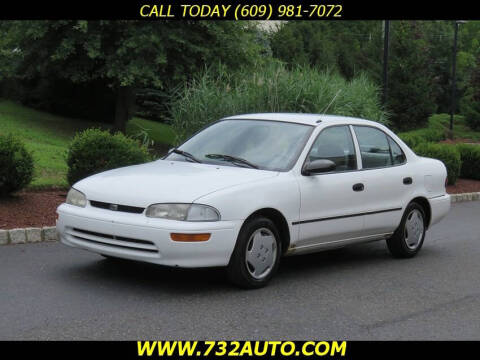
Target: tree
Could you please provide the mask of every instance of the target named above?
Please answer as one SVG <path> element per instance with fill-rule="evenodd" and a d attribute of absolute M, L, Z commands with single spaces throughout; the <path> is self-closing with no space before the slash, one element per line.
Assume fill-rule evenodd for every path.
<path fill-rule="evenodd" d="M 307 64 L 323 70 L 327 68 L 338 71 L 349 80 L 358 72 L 366 71 L 374 78 L 380 73 L 381 47 L 381 21 L 350 21 L 342 22 L 304 21 L 286 22 L 278 31 L 273 33 L 271 39 L 271 45 L 274 56 L 292 66 Z"/>
<path fill-rule="evenodd" d="M 213 62 L 221 62 L 230 67 L 251 64 L 257 59 L 260 48 L 254 40 L 256 29 L 248 23 L 223 21 L 215 22 L 201 22 L 187 21 L 183 22 L 109 21 L 13 21 L 2 24 L 0 31 L 5 35 L 0 43 L 0 71 L 5 69 L 4 73 L 19 78 L 32 78 L 40 75 L 44 77 L 59 77 L 75 83 L 85 83 L 100 79 L 104 80 L 116 93 L 115 128 L 124 132 L 126 123 L 131 114 L 136 88 L 149 86 L 160 88 L 187 80 L 198 70 Z"/>
<path fill-rule="evenodd" d="M 388 73 L 389 77 L 388 108 L 394 124 L 399 128 L 407 128 L 424 124 L 428 116 L 437 108 L 441 111 L 448 111 L 450 101 L 451 55 L 452 51 L 453 27 L 451 22 L 443 21 L 391 21 L 390 53 Z M 307 63 L 318 68 L 329 68 L 337 70 L 348 79 L 352 78 L 356 72 L 366 72 L 377 84 L 382 85 L 382 55 L 383 51 L 382 26 L 381 21 L 305 22 L 287 22 L 278 32 L 273 34 L 271 42 L 274 56 L 292 65 Z M 477 25 L 465 24 L 466 35 L 461 37 L 465 43 L 465 47 L 473 50 L 478 48 Z M 469 63 L 462 58 L 471 61 L 471 56 L 465 57 L 459 52 L 458 76 L 460 85 Z"/>
<path fill-rule="evenodd" d="M 404 130 L 420 126 L 426 123 L 428 118 L 435 110 L 435 84 L 429 45 L 425 38 L 421 24 L 414 21 L 401 21 L 392 23 L 392 36 L 389 69 L 389 93 L 387 105 L 392 114 L 391 119 L 396 128 Z"/>
<path fill-rule="evenodd" d="M 477 57 L 476 65 L 472 71 L 468 85 L 466 90 L 465 95 L 461 100 L 460 104 L 461 112 L 470 128 L 478 130 L 480 129 L 480 53 Z"/>

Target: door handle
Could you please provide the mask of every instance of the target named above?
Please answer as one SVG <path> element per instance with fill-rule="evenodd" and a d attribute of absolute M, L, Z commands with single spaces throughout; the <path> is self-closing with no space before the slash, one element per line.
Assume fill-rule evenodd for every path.
<path fill-rule="evenodd" d="M 364 184 L 362 183 L 357 183 L 352 186 L 353 191 L 360 192 L 358 191 L 363 191 L 364 189 Z"/>
<path fill-rule="evenodd" d="M 410 177 L 407 177 L 403 178 L 403 184 L 408 185 L 409 185 L 413 183 L 413 179 Z"/>

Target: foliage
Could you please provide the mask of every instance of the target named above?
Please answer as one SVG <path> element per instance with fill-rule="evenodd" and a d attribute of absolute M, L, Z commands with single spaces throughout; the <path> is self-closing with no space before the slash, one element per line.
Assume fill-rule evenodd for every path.
<path fill-rule="evenodd" d="M 56 116 L 49 113 L 31 109 L 13 102 L 0 99 L 0 134 L 12 134 L 24 143 L 28 151 L 32 153 L 34 161 L 34 177 L 28 188 L 67 187 L 66 174 L 68 170 L 65 157 L 69 144 L 75 133 L 90 127 L 98 127 L 103 124 L 65 117 Z M 155 142 L 155 147 L 163 146 L 166 150 L 174 141 L 175 136 L 170 126 L 165 124 L 139 118 L 133 118 L 127 124 L 127 135 L 132 136 L 138 132 L 138 126 L 143 127 L 148 132 L 148 136 Z"/>
<path fill-rule="evenodd" d="M 381 70 L 380 66 L 382 41 L 381 36 L 382 26 L 380 21 L 356 21 L 338 22 L 306 21 L 292 21 L 284 24 L 278 31 L 273 33 L 271 37 L 271 44 L 273 55 L 285 62 L 290 66 L 307 65 L 324 70 L 328 68 L 338 71 L 350 80 L 356 73 L 367 70 L 370 76 L 380 78 Z"/>
<path fill-rule="evenodd" d="M 473 88 L 468 88 L 466 93 L 461 103 L 462 109 L 462 114 L 464 115 L 469 127 L 475 130 L 480 131 L 480 91 L 478 91 L 478 94 L 475 94 L 476 90 Z"/>
<path fill-rule="evenodd" d="M 309 65 L 320 71 L 336 71 L 349 80 L 363 72 L 378 85 L 382 85 L 383 21 L 353 21 L 323 22 L 299 21 L 283 22 L 278 31 L 266 32 L 260 31 L 254 22 L 207 21 L 163 22 L 127 21 L 63 21 L 6 21 L 0 23 L 0 96 L 12 98 L 30 106 L 70 117 L 79 117 L 98 121 L 111 122 L 116 109 L 118 121 L 124 122 L 133 115 L 134 93 L 139 93 L 136 104 L 139 116 L 162 121 L 168 121 L 168 99 L 175 88 L 189 82 L 207 67 L 223 64 L 228 71 L 268 61 L 272 56 L 286 63 L 288 68 L 294 69 L 298 66 Z M 452 51 L 454 21 L 391 21 L 389 68 L 388 108 L 394 126 L 401 130 L 412 129 L 424 125 L 429 114 L 435 111 L 446 112 L 450 111 Z M 480 21 L 469 21 L 459 27 L 457 63 L 457 96 L 460 110 L 473 127 L 478 128 L 479 109 L 478 90 L 478 63 L 480 55 Z"/>
<path fill-rule="evenodd" d="M 424 138 L 420 135 L 412 131 L 413 132 L 410 132 L 398 134 L 402 141 L 406 144 L 412 149 L 421 143 L 425 142 Z"/>
<path fill-rule="evenodd" d="M 146 147 L 140 146 L 135 140 L 125 137 L 122 133 L 117 133 L 113 135 L 109 132 L 98 129 L 92 128 L 84 131 L 76 135 L 70 145 L 67 156 L 67 162 L 68 168 L 67 179 L 70 185 L 88 176 L 111 169 L 131 165 L 147 162 L 150 159 Z"/>
<path fill-rule="evenodd" d="M 234 22 L 176 22 L 114 21 L 65 21 L 13 21 L 7 31 L 8 45 L 13 49 L 17 49 L 18 70 L 22 70 L 25 77 L 33 77 L 38 73 L 45 74 L 56 74 L 73 82 L 79 83 L 98 78 L 108 79 L 112 85 L 121 86 L 152 85 L 161 87 L 165 83 L 173 80 L 180 81 L 188 79 L 188 75 L 203 67 L 207 61 L 221 61 L 229 66 L 235 67 L 252 61 L 256 57 L 257 47 L 252 39 L 254 35 L 249 24 Z"/>
<path fill-rule="evenodd" d="M 465 95 L 462 99 L 461 104 L 461 111 L 464 116 L 467 123 L 471 128 L 476 130 L 480 130 L 480 55 L 479 53 L 476 66 L 472 72 L 472 74 Z"/>
<path fill-rule="evenodd" d="M 445 112 L 450 111 L 451 87 L 452 46 L 454 25 L 453 21 L 390 21 L 389 77 L 388 88 L 389 109 L 394 127 L 404 130 L 424 125 L 428 116 L 436 110 Z M 291 66 L 299 64 L 309 64 L 322 70 L 335 69 L 348 78 L 361 71 L 366 72 L 378 85 L 382 84 L 383 23 L 379 21 L 346 21 L 332 23 L 295 21 L 286 23 L 278 32 L 272 35 L 271 44 L 274 56 L 284 61 Z M 457 74 L 458 96 L 462 96 L 465 81 L 469 78 L 472 65 L 472 57 L 479 52 L 480 22 L 471 21 L 460 27 L 457 63 Z"/>
<path fill-rule="evenodd" d="M 127 135 L 135 137 L 136 133 L 138 136 L 138 130 L 143 128 L 142 132 L 146 132 L 147 138 L 154 142 L 155 144 L 159 144 L 172 145 L 175 140 L 175 133 L 170 125 L 136 117 L 133 117 L 127 124 Z"/>
<path fill-rule="evenodd" d="M 471 179 L 480 180 L 480 145 L 464 144 L 458 144 L 457 149 L 459 150 L 462 163 L 460 173 L 460 177 Z"/>
<path fill-rule="evenodd" d="M 364 74 L 347 81 L 341 76 L 332 72 L 323 72 L 306 66 L 289 69 L 279 62 L 272 62 L 260 67 L 244 68 L 233 74 L 220 69 L 216 71 L 209 69 L 181 90 L 171 105 L 172 123 L 179 141 L 211 122 L 229 115 L 259 112 L 294 112 L 340 114 L 347 116 L 356 116 L 386 123 L 386 115 L 379 105 L 378 89 Z"/>
<path fill-rule="evenodd" d="M 71 117 L 100 122 L 111 122 L 115 114 L 115 94 L 112 88 L 108 87 L 106 82 L 100 79 L 78 84 L 74 84 L 67 80 L 53 76 L 45 78 L 39 76 L 31 79 L 17 79 L 11 78 L 4 81 L 0 89 L 0 96 L 10 99 L 32 108 L 49 112 L 60 116 Z"/>
<path fill-rule="evenodd" d="M 412 148 L 419 144 L 423 142 L 438 142 L 446 139 L 446 134 L 445 117 L 448 114 L 436 114 L 438 115 L 433 115 L 428 119 L 428 123 L 426 127 L 419 129 L 401 133 L 398 134 L 401 139 L 410 147 Z"/>
<path fill-rule="evenodd" d="M 439 144 L 423 142 L 419 144 L 413 149 L 417 155 L 437 159 L 443 162 L 447 168 L 448 184 L 450 185 L 454 185 L 460 173 L 461 165 L 461 160 L 460 153 L 456 146 L 451 145 L 447 144 Z"/>
<path fill-rule="evenodd" d="M 167 113 L 168 115 L 168 109 L 167 105 L 169 100 L 170 92 L 163 90 L 152 88 L 143 88 L 137 90 L 135 103 L 136 107 L 136 115 L 144 118 L 164 122 L 168 121 Z"/>
<path fill-rule="evenodd" d="M 12 21 L 2 25 L 2 40 L 0 44 L 0 70 L 8 68 L 7 74 L 14 75 L 18 78 L 34 79 L 39 77 L 44 79 L 59 78 L 77 84 L 102 80 L 116 92 L 116 123 L 119 128 L 124 126 L 127 120 L 131 115 L 135 88 L 152 86 L 158 88 L 174 83 L 185 81 L 208 64 L 220 61 L 231 68 L 250 64 L 260 56 L 260 46 L 255 40 L 256 29 L 249 23 L 222 21 L 187 21 L 183 22 L 169 21 L 158 22 L 121 20 L 122 21 Z"/>
<path fill-rule="evenodd" d="M 391 120 L 396 128 L 403 130 L 414 128 L 426 124 L 428 117 L 435 111 L 435 102 L 433 88 L 433 75 L 430 70 L 431 62 L 429 51 L 429 46 L 425 39 L 422 29 L 417 23 L 403 21 L 394 23 L 392 34 L 391 62 L 389 68 L 389 86 L 387 105 L 392 114 Z"/>
<path fill-rule="evenodd" d="M 397 134 L 405 141 L 413 146 L 420 142 L 438 142 L 446 139 L 449 131 L 450 115 L 448 114 L 435 114 L 429 118 L 427 126 L 419 129 Z M 453 123 L 453 139 L 469 142 L 480 142 L 480 131 L 473 130 L 468 126 L 464 117 L 460 115 L 455 115 Z"/>
<path fill-rule="evenodd" d="M 31 182 L 33 175 L 33 159 L 31 153 L 27 151 L 23 143 L 18 139 L 10 135 L 0 135 L 0 196 L 4 196 L 11 193 L 19 190 L 23 188 Z"/>

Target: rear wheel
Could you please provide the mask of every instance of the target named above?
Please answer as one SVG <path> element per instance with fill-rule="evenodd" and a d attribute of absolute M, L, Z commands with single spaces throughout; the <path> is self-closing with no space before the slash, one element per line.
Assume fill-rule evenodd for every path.
<path fill-rule="evenodd" d="M 239 234 L 236 245 L 228 266 L 227 271 L 230 280 L 234 283 L 245 288 L 257 288 L 265 286 L 273 276 L 278 267 L 281 254 L 281 243 L 278 231 L 275 225 L 270 219 L 263 217 L 258 217 L 247 221 L 243 226 Z"/>
<path fill-rule="evenodd" d="M 422 206 L 416 202 L 412 202 L 407 207 L 401 221 L 400 225 L 392 236 L 387 241 L 387 245 L 391 254 L 395 257 L 402 258 L 407 258 L 415 256 L 420 250 L 423 244 L 426 232 L 425 212 Z"/>

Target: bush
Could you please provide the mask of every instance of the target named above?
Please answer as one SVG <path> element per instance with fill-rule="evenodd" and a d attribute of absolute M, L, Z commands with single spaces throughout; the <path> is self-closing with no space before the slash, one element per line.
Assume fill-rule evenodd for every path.
<path fill-rule="evenodd" d="M 462 144 L 458 144 L 457 149 L 459 150 L 462 163 L 460 173 L 460 177 L 471 179 L 480 180 L 480 145 Z"/>
<path fill-rule="evenodd" d="M 447 144 L 442 144 L 428 143 L 424 142 L 416 146 L 414 150 L 418 155 L 432 158 L 437 159 L 443 162 L 447 168 L 448 182 L 449 185 L 454 185 L 460 173 L 461 164 L 461 160 L 460 153 L 456 146 L 451 145 Z"/>
<path fill-rule="evenodd" d="M 122 133 L 111 134 L 107 131 L 103 131 L 99 129 L 89 129 L 77 134 L 70 145 L 67 156 L 67 162 L 68 168 L 67 179 L 70 185 L 84 178 L 97 173 L 111 169 L 131 165 L 147 162 L 150 158 L 147 149 L 136 141 L 126 137 Z"/>
<path fill-rule="evenodd" d="M 410 147 L 413 148 L 421 143 L 428 142 L 438 142 L 446 139 L 446 128 L 448 121 L 448 114 L 436 114 L 431 116 L 428 120 L 428 125 L 427 127 L 398 134 L 401 139 Z"/>
<path fill-rule="evenodd" d="M 412 149 L 421 143 L 424 143 L 425 141 L 423 137 L 417 134 L 413 133 L 402 133 L 404 134 L 399 134 L 399 137 Z"/>
<path fill-rule="evenodd" d="M 299 67 L 289 70 L 281 63 L 273 61 L 262 66 L 245 69 L 241 69 L 236 73 L 224 72 L 221 67 L 218 71 L 208 70 L 181 89 L 171 105 L 172 125 L 180 141 L 204 126 L 225 116 L 247 113 L 262 112 L 282 112 L 325 113 L 361 117 L 385 123 L 387 122 L 386 115 L 379 103 L 379 88 L 365 76 L 361 75 L 349 81 L 334 72 L 324 72 L 308 67 Z"/>
<path fill-rule="evenodd" d="M 472 90 L 468 89 L 461 101 L 461 113 L 465 116 L 465 120 L 468 126 L 472 129 L 476 130 L 480 130 L 480 101 L 476 100 Z M 480 98 L 480 93 L 477 97 Z"/>
<path fill-rule="evenodd" d="M 23 143 L 11 135 L 0 135 L 0 197 L 19 190 L 23 188 L 31 182 L 33 175 L 33 168 L 34 168 L 32 155 L 27 151 Z"/>

